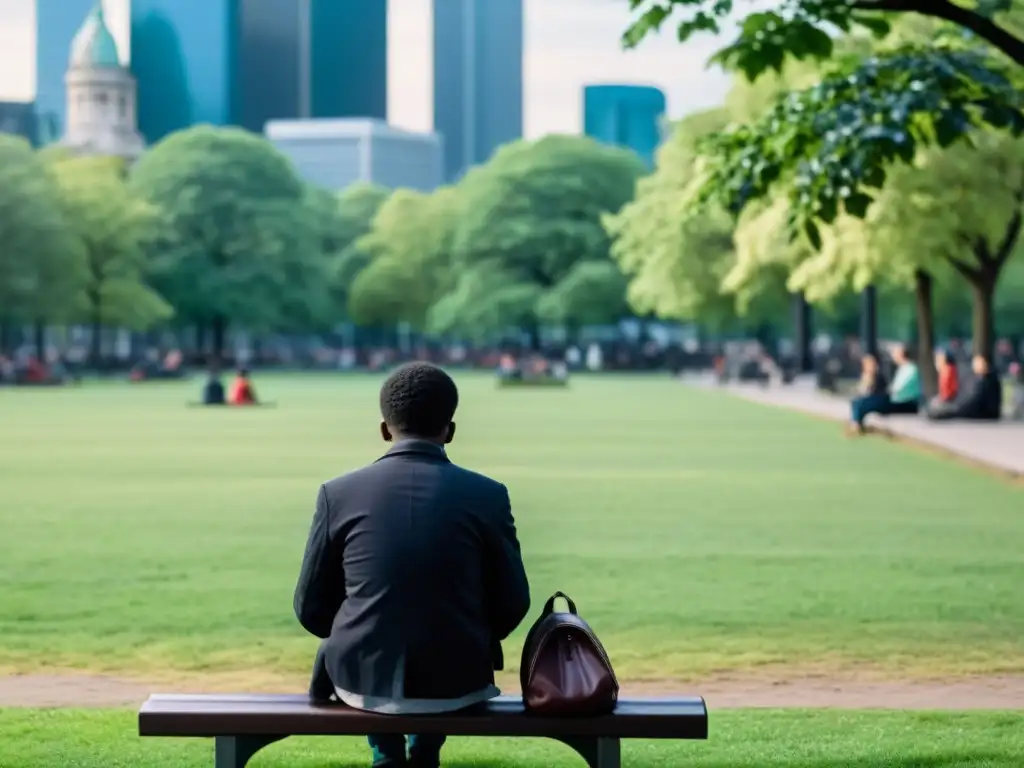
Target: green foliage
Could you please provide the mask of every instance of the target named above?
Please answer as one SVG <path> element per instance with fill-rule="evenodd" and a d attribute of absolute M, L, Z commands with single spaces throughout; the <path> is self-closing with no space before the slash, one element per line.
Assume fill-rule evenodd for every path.
<path fill-rule="evenodd" d="M 302 309 L 325 283 L 326 267 L 314 209 L 310 204 L 307 188 L 297 177 L 289 162 L 263 138 L 238 129 L 200 126 L 170 135 L 142 156 L 130 173 L 131 190 L 164 211 L 168 225 L 166 233 L 152 249 L 151 272 L 154 284 L 188 321 L 233 320 L 257 329 L 312 320 Z"/>
<path fill-rule="evenodd" d="M 836 31 L 852 35 L 867 32 L 882 38 L 890 33 L 890 18 L 914 14 L 932 19 L 949 21 L 958 26 L 961 38 L 968 34 L 986 41 L 1018 64 L 1024 64 L 1024 43 L 1017 34 L 1020 11 L 1010 0 L 980 0 L 967 6 L 943 0 L 782 0 L 772 10 L 752 12 L 743 17 L 737 37 L 715 54 L 712 61 L 739 72 L 752 81 L 768 71 L 780 72 L 787 60 L 819 61 L 834 56 Z M 629 0 L 634 20 L 622 37 L 625 47 L 634 47 L 667 24 L 674 25 L 679 41 L 684 43 L 700 33 L 721 34 L 731 23 L 731 16 L 737 5 L 733 0 Z"/>
<path fill-rule="evenodd" d="M 733 324 L 738 311 L 754 321 L 783 311 L 780 300 L 784 297 L 781 272 L 760 270 L 757 277 L 730 293 L 723 282 L 736 263 L 733 241 L 734 221 L 722 210 L 711 206 L 698 217 L 686 215 L 686 191 L 692 182 L 697 156 L 695 147 L 703 137 L 720 131 L 727 123 L 729 115 L 720 109 L 692 115 L 678 124 L 658 153 L 655 173 L 639 181 L 636 198 L 615 215 L 605 217 L 605 225 L 614 242 L 610 253 L 630 279 L 628 295 L 631 307 L 640 314 L 652 313 L 660 317 L 700 322 L 707 327 L 722 328 Z"/>
<path fill-rule="evenodd" d="M 79 242 L 85 266 L 86 279 L 82 289 L 82 311 L 80 318 L 96 326 L 115 325 L 140 330 L 172 315 L 171 307 L 144 282 L 145 247 L 157 234 L 162 224 L 160 213 L 154 206 L 130 194 L 123 177 L 123 165 L 119 160 L 102 157 L 50 156 L 50 169 L 56 181 L 66 222 Z"/>
<path fill-rule="evenodd" d="M 709 139 L 704 145 L 705 159 L 696 188 L 696 200 L 721 205 L 738 215 L 751 201 L 769 197 L 779 186 L 787 189 L 792 226 L 804 232 L 814 247 L 821 247 L 819 223 L 832 224 L 841 213 L 863 219 L 893 162 L 911 163 L 920 149 L 932 146 L 946 147 L 966 139 L 974 128 L 989 125 L 1018 134 L 1024 130 L 1021 96 L 1005 74 L 976 52 L 929 50 L 911 46 L 893 53 L 869 59 L 853 67 L 844 67 L 812 87 L 786 95 L 766 115 L 753 124 L 737 126 Z"/>
<path fill-rule="evenodd" d="M 57 321 L 70 319 L 75 312 L 77 299 L 86 279 L 79 241 L 69 226 L 60 203 L 59 191 L 44 164 L 27 142 L 18 137 L 0 134 L 0 320 L 34 320 Z"/>
<path fill-rule="evenodd" d="M 604 214 L 617 211 L 633 197 L 637 180 L 646 172 L 641 161 L 631 152 L 578 137 L 552 136 L 536 141 L 519 141 L 501 148 L 487 164 L 471 171 L 458 186 L 460 212 L 453 236 L 453 267 L 458 280 L 430 316 L 432 330 L 476 335 L 535 325 L 542 316 L 572 323 L 618 320 L 623 307 L 622 300 L 604 305 L 603 312 L 594 301 L 584 300 L 579 291 L 584 284 L 599 288 L 606 297 L 624 286 L 608 267 L 577 269 L 584 261 L 608 262 L 610 243 L 600 219 Z"/>
<path fill-rule="evenodd" d="M 354 242 L 355 253 L 366 254 L 370 262 L 357 273 L 351 285 L 348 306 L 350 316 L 357 323 L 376 326 L 406 322 L 417 328 L 426 328 L 430 308 L 449 288 L 452 280 L 450 265 L 453 230 L 458 215 L 456 193 L 453 188 L 442 188 L 428 194 L 403 189 L 395 191 L 380 207 L 372 221 L 369 232 Z"/>

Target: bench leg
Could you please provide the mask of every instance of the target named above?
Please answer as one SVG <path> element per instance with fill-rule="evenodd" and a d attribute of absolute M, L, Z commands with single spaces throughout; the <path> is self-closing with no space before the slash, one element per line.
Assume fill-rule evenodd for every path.
<path fill-rule="evenodd" d="M 284 736 L 217 736 L 215 740 L 215 768 L 245 768 L 249 760 L 260 750 L 270 744 L 285 738 Z"/>
<path fill-rule="evenodd" d="M 620 740 L 616 738 L 566 738 L 557 739 L 573 749 L 586 760 L 589 768 L 621 768 L 621 749 Z"/>

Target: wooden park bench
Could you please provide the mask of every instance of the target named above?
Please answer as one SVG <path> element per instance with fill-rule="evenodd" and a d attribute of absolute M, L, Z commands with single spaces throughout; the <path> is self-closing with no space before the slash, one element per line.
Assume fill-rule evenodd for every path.
<path fill-rule="evenodd" d="M 409 733 L 480 737 L 539 737 L 557 740 L 577 751 L 591 768 L 621 768 L 620 739 L 700 740 L 708 738 L 708 719 L 705 701 L 699 697 L 670 699 L 620 699 L 614 714 L 592 718 L 552 718 L 527 714 L 519 697 L 501 697 L 472 712 L 411 716 L 381 715 L 355 710 L 339 704 L 314 704 L 304 695 L 152 695 L 139 712 L 139 735 L 145 737 L 203 737 L 215 739 L 215 768 L 243 768 L 258 750 L 290 736 L 363 736 L 373 733 Z"/>

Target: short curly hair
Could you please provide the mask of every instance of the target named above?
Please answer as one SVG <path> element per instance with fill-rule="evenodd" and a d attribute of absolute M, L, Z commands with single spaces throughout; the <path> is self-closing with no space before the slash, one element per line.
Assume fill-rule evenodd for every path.
<path fill-rule="evenodd" d="M 441 434 L 452 420 L 458 405 L 458 390 L 452 378 L 439 367 L 429 363 L 415 362 L 400 366 L 385 381 L 380 392 L 380 407 L 383 420 L 393 429 L 408 436 L 433 438 Z"/>

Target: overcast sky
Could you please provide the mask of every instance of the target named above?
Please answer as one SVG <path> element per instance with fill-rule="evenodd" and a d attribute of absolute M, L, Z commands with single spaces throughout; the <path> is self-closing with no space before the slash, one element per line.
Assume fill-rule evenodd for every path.
<path fill-rule="evenodd" d="M 717 42 L 708 36 L 681 46 L 669 31 L 644 43 L 638 51 L 622 51 L 618 38 L 630 19 L 627 0 L 525 0 L 524 125 L 526 136 L 533 137 L 553 132 L 576 133 L 581 129 L 581 86 L 590 83 L 632 83 L 658 86 L 666 92 L 670 117 L 676 117 L 720 103 L 728 86 L 725 74 L 704 67 Z M 406 129 L 427 130 L 432 124 L 431 55 L 431 0 L 389 0 L 389 121 Z M 34 53 L 34 0 L 0 0 L 0 100 L 31 100 L 35 90 Z M 130 0 L 106 0 L 107 17 L 123 57 L 128 58 L 127 11 Z"/>

